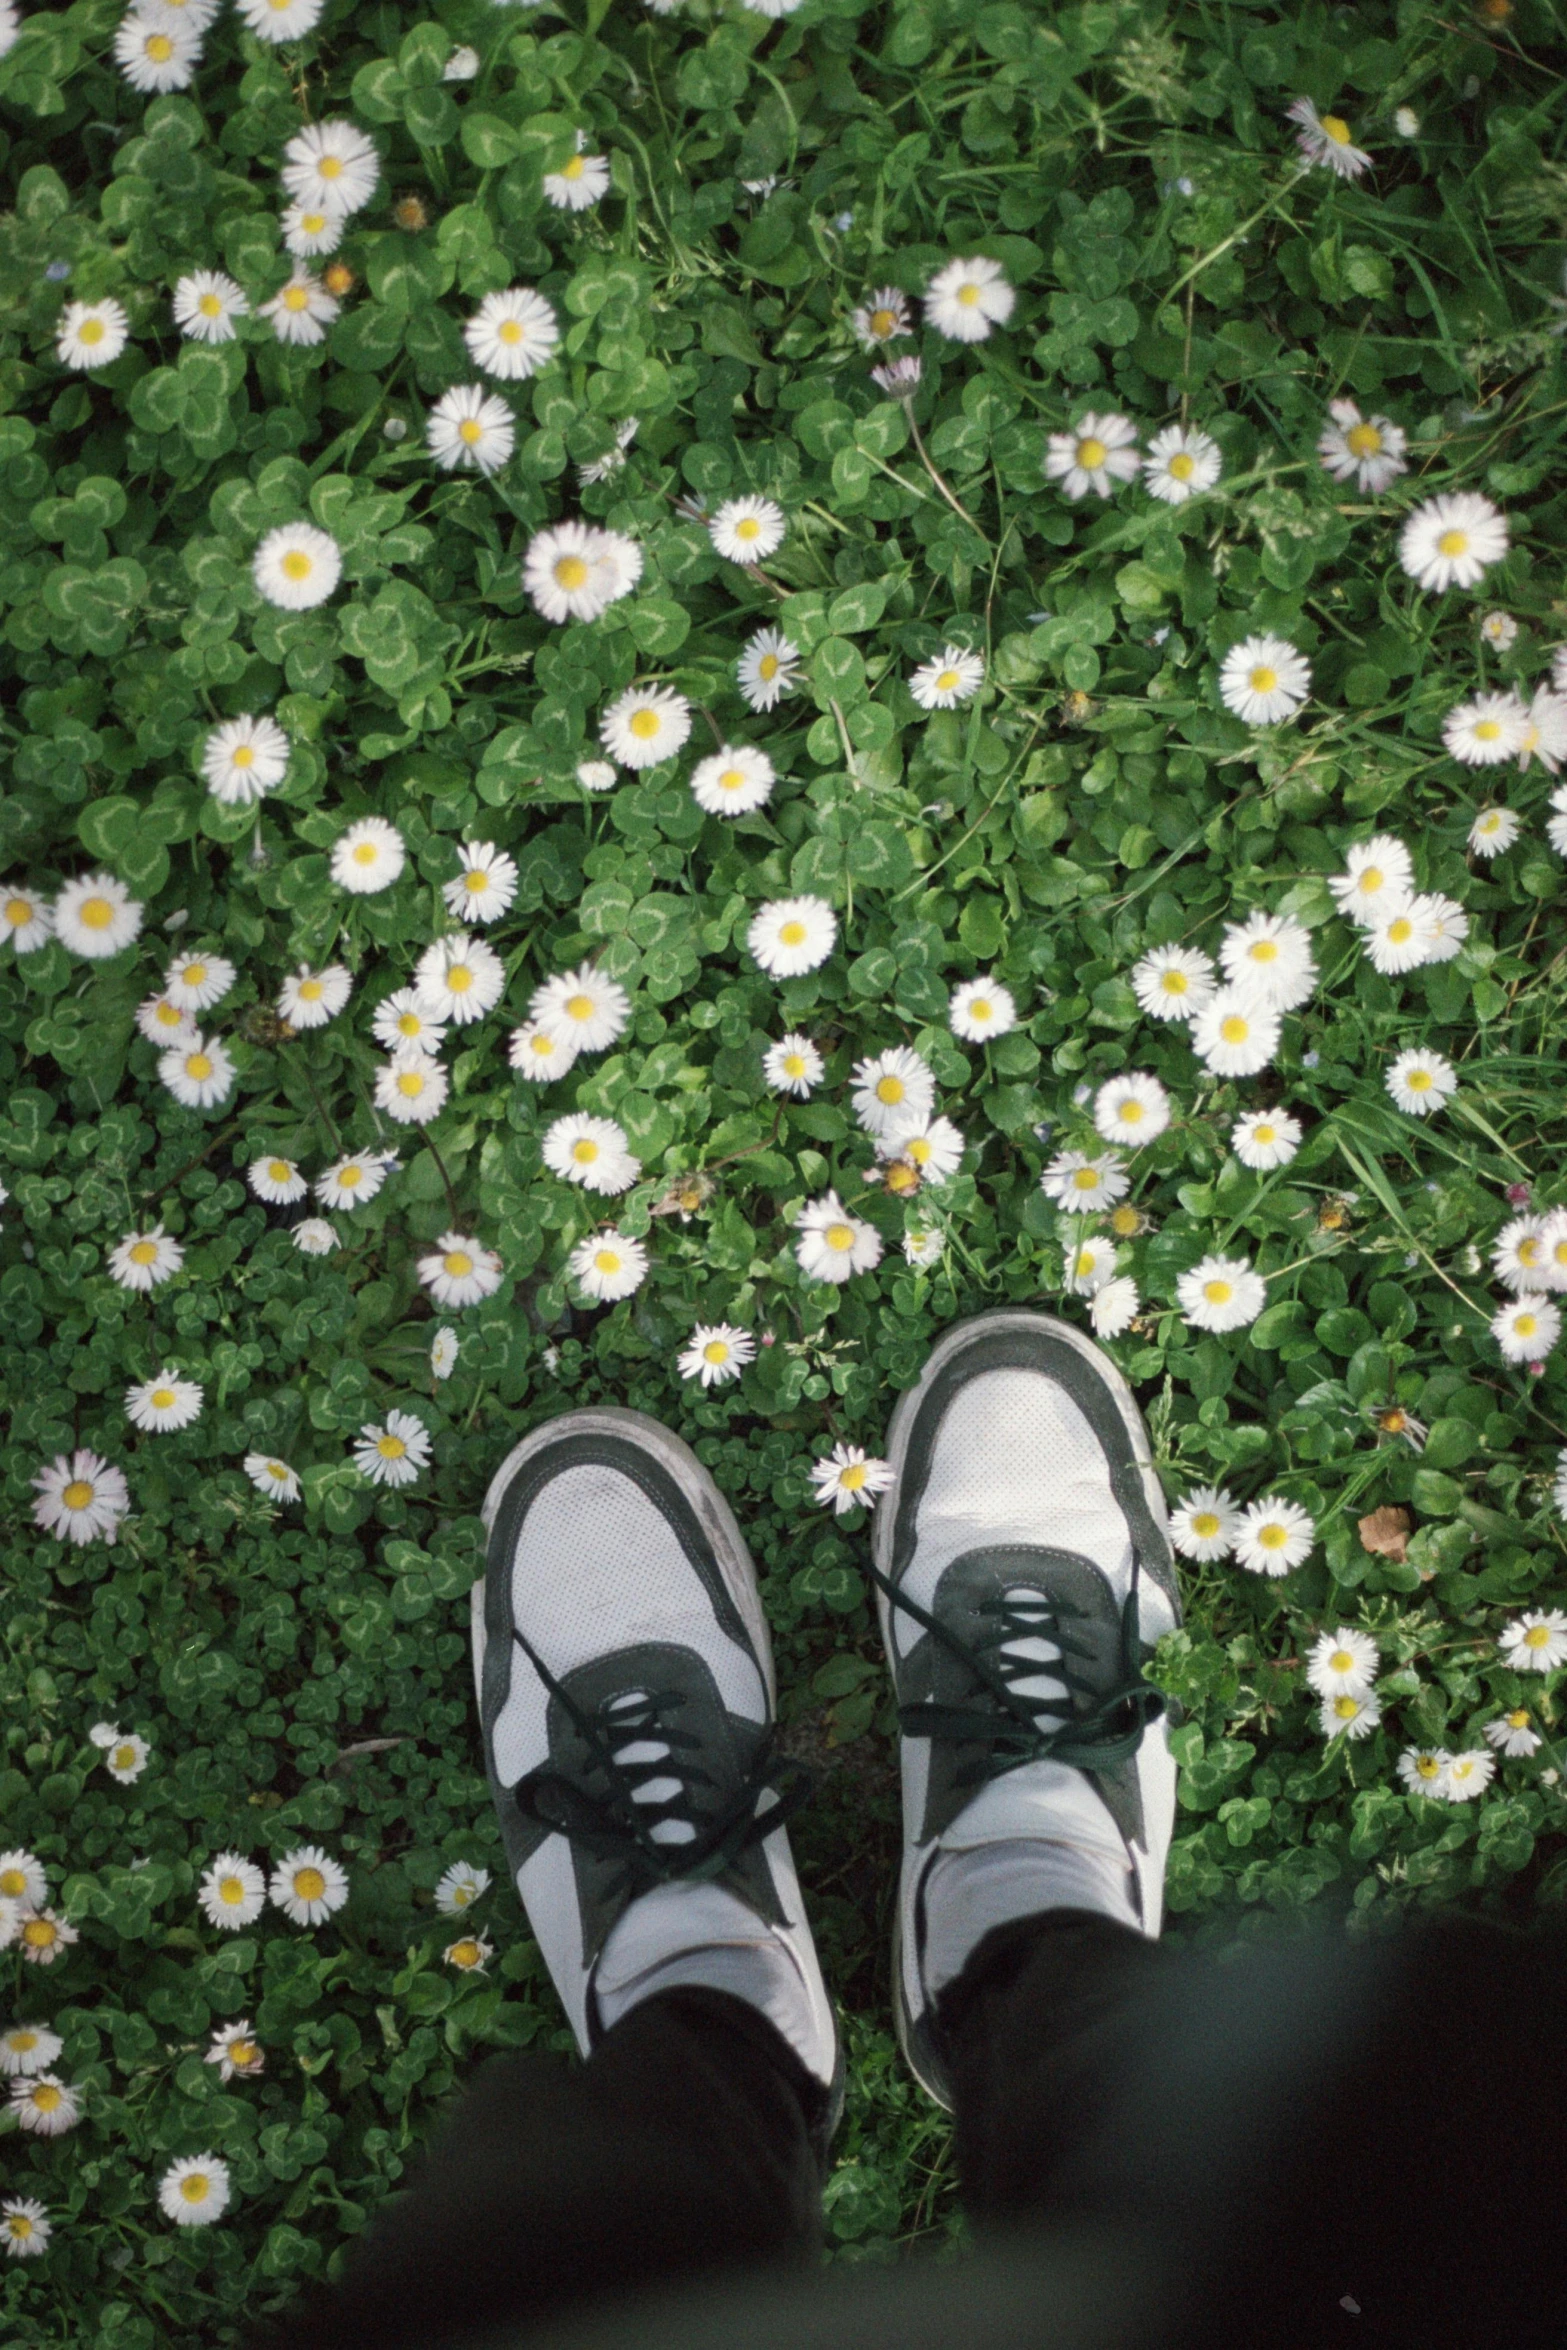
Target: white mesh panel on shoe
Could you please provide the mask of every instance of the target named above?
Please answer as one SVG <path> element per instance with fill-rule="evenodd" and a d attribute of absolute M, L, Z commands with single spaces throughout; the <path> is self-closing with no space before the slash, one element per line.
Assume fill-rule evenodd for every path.
<path fill-rule="evenodd" d="M 901 1585 L 911 1598 L 928 1609 L 940 1574 L 954 1558 L 971 1549 L 1006 1542 L 1056 1546 L 1084 1555 L 1106 1572 L 1118 1597 L 1129 1588 L 1132 1553 L 1126 1522 L 1111 1490 L 1109 1463 L 1083 1412 L 1053 1380 L 1038 1372 L 1011 1367 L 980 1373 L 959 1388 L 937 1426 L 929 1477 L 918 1508 L 914 1557 Z M 899 1610 L 892 1611 L 898 1653 L 904 1656 L 922 1635 L 919 1624 Z"/>
<path fill-rule="evenodd" d="M 527 1514 L 512 1566 L 513 1621 L 556 1678 L 606 1652 L 649 1642 L 690 1647 L 707 1661 L 728 1711 L 759 1722 L 767 1711 L 762 1678 L 752 1658 L 721 1629 L 709 1592 L 660 1511 L 632 1480 L 608 1464 L 586 1463 L 564 1470 L 544 1488 Z M 509 1696 L 494 1726 L 493 1743 L 497 1773 L 506 1785 L 545 1760 L 547 1691 L 514 1641 Z"/>

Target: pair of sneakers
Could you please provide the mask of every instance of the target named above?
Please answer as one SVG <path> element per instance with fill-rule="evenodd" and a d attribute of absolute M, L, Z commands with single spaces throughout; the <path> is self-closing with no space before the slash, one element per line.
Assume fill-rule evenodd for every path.
<path fill-rule="evenodd" d="M 991 1927 L 1055 1907 L 1096 1910 L 1155 1936 L 1174 1807 L 1174 1772 L 1159 1700 L 1142 1675 L 1154 1643 L 1180 1620 L 1163 1498 L 1134 1396 L 1110 1360 L 1068 1325 L 1025 1311 L 995 1311 L 951 1328 L 894 1412 L 887 1445 L 893 1480 L 875 1513 L 872 1572 L 901 1721 L 904 1845 L 894 1956 L 898 2035 L 914 2074 L 937 2101 L 950 2103 L 935 2004 Z M 809 1786 L 775 1743 L 775 1672 L 756 1574 L 732 1510 L 693 1454 L 671 1431 L 639 1413 L 603 1407 L 564 1414 L 518 1444 L 495 1476 L 486 1501 L 487 1573 L 474 1592 L 474 1660 L 488 1769 L 515 1885 L 584 2053 L 637 2002 L 676 1985 L 702 1985 L 739 1995 L 769 2018 L 820 2088 L 828 2134 L 842 2093 L 837 2034 L 791 1856 L 786 1823 Z"/>

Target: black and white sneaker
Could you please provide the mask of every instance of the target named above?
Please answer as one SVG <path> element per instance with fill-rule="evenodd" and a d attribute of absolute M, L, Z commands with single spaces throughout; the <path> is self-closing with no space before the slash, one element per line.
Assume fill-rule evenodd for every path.
<path fill-rule="evenodd" d="M 836 2028 L 802 1903 L 784 1823 L 809 1789 L 806 1774 L 774 1753 L 774 1664 L 754 1568 L 729 1506 L 689 1448 L 652 1418 L 605 1407 L 566 1413 L 513 1449 L 492 1481 L 482 1514 L 489 1537 L 485 1580 L 474 1588 L 474 1657 L 487 1767 L 517 1890 L 583 2053 L 641 1999 L 678 1985 L 702 1985 L 741 1996 L 768 2016 L 822 2090 L 822 2127 L 829 2135 L 841 2094 Z"/>
<path fill-rule="evenodd" d="M 1165 1505 L 1137 1402 L 1113 1362 L 1070 1325 L 1029 1311 L 998 1310 L 954 1326 L 935 1347 L 918 1384 L 898 1400 L 886 1446 L 895 1477 L 874 1518 L 873 1569 L 902 1728 L 904 1846 L 894 1964 L 899 2037 L 914 2074 L 938 2102 L 951 2103 L 931 2018 L 935 2002 L 992 1926 L 1054 1906 L 1099 1910 L 1153 1937 L 1159 1931 L 1176 1780 L 1160 1698 L 1142 1676 L 1154 1643 L 1180 1621 Z"/>

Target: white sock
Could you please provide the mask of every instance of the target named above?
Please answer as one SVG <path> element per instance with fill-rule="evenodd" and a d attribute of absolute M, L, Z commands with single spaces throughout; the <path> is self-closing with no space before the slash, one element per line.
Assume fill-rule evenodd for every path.
<path fill-rule="evenodd" d="M 767 2018 L 808 2066 L 812 2063 L 813 2025 L 811 1994 L 788 1948 L 735 1896 L 714 1883 L 667 1884 L 633 1902 L 612 1931 L 594 1975 L 597 2011 L 607 2029 L 645 1999 L 679 1986 L 706 1987 L 743 1999 Z"/>
<path fill-rule="evenodd" d="M 926 1938 L 924 1976 L 931 1999 L 958 1975 L 984 1936 L 995 1927 L 1041 1911 L 1064 1908 L 1097 1912 L 1135 1929 L 1140 1924 L 1132 1898 L 1130 1865 L 1102 1851 L 1033 1838 L 1000 1841 L 944 1854 L 933 1866 L 925 1887 Z"/>

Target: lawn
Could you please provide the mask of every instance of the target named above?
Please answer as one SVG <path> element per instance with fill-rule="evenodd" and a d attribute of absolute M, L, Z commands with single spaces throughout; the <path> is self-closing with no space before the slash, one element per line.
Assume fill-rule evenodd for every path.
<path fill-rule="evenodd" d="M 1567 982 L 1563 27 L 1547 0 L 1383 7 L 692 0 L 349 2 L 80 0 L 0 23 L 0 662 L 6 679 L 0 835 L 0 1335 L 5 1413 L 0 2311 L 39 2350 L 218 2345 L 321 2279 L 489 2050 L 570 2043 L 505 1871 L 481 1768 L 465 1630 L 487 1478 L 520 1433 L 576 1403 L 626 1402 L 676 1425 L 735 1504 L 765 1581 L 788 1745 L 820 1778 L 795 1840 L 850 2063 L 828 2218 L 845 2259 L 956 2235 L 947 2125 L 902 2072 L 889 2025 L 887 1927 L 898 1840 L 893 1721 L 864 1565 L 890 1400 L 954 1317 L 1011 1300 L 1096 1329 L 1141 1396 L 1180 1536 L 1186 1621 L 1155 1660 L 1183 1764 L 1169 1931 L 1232 1938 L 1324 1916 L 1373 1934 L 1434 1903 L 1524 1918 L 1567 1897 L 1558 1684 L 1567 1654 L 1562 1043 Z M 175 2174 L 206 2164 L 201 2226 Z"/>

